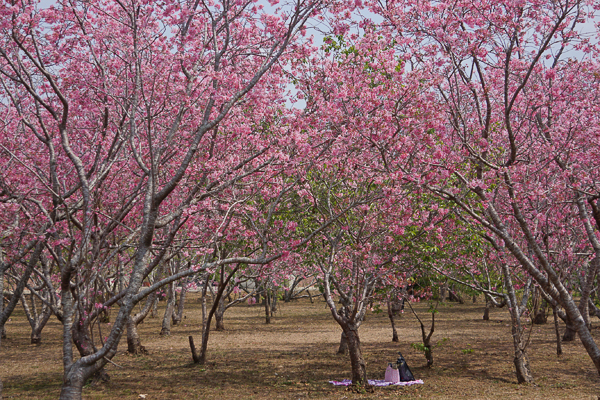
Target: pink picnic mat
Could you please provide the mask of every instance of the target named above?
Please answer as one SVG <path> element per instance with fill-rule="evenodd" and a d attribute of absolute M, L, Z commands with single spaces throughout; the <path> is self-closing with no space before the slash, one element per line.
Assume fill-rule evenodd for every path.
<path fill-rule="evenodd" d="M 408 386 L 417 384 L 421 384 L 425 383 L 421 380 L 417 380 L 404 382 L 388 382 L 384 380 L 373 380 L 369 379 L 367 384 L 378 387 L 391 386 L 391 385 L 396 386 Z M 350 386 L 353 382 L 349 379 L 345 379 L 341 381 L 328 381 L 332 384 L 336 386 Z"/>

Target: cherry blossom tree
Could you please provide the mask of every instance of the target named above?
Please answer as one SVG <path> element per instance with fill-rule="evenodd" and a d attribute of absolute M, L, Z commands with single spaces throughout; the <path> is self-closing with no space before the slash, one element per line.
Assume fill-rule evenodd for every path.
<path fill-rule="evenodd" d="M 429 2 L 394 1 L 372 3 L 373 9 L 382 15 L 399 52 L 403 51 L 409 56 L 414 68 L 428 71 L 435 77 L 443 77 L 432 85 L 440 108 L 447 120 L 446 126 L 434 134 L 447 145 L 442 149 L 446 155 L 440 162 L 440 174 L 449 178 L 443 185 L 429 185 L 432 192 L 457 204 L 467 218 L 482 227 L 499 242 L 498 253 L 503 265 L 516 266 L 529 274 L 554 304 L 562 307 L 596 367 L 600 372 L 600 351 L 589 330 L 586 304 L 578 306 L 564 280 L 564 271 L 581 261 L 575 254 L 590 254 L 578 269 L 591 282 L 596 273 L 598 253 L 598 226 L 594 222 L 596 178 L 589 172 L 597 166 L 596 147 L 588 144 L 597 140 L 596 108 L 597 86 L 592 87 L 597 69 L 597 50 L 593 35 L 586 35 L 586 21 L 593 21 L 598 5 L 596 1 L 493 1 L 480 3 L 435 1 Z M 561 238 L 572 234 L 577 236 L 567 247 Z M 580 288 L 587 304 L 588 284 Z"/>
<path fill-rule="evenodd" d="M 300 93 L 307 101 L 303 121 L 308 143 L 327 143 L 328 162 L 315 168 L 298 191 L 299 196 L 314 207 L 303 216 L 304 223 L 319 224 L 331 215 L 344 214 L 341 218 L 314 237 L 304 259 L 320 268 L 319 277 L 325 299 L 348 344 L 353 385 L 367 385 L 366 365 L 362 356 L 358 331 L 376 288 L 388 286 L 403 287 L 413 268 L 406 253 L 410 243 L 430 234 L 438 236 L 441 231 L 436 226 L 447 213 L 436 204 L 425 201 L 421 185 L 433 177 L 431 165 L 419 161 L 419 157 L 425 157 L 436 144 L 428 132 L 433 128 L 426 116 L 430 113 L 426 101 L 429 94 L 422 84 L 420 72 L 406 73 L 402 57 L 376 29 L 370 25 L 358 33 L 344 32 L 340 23 L 340 34 L 326 38 L 322 52 L 310 60 L 298 60 L 293 71 Z M 338 296 L 342 304 L 341 310 L 335 306 Z"/>
<path fill-rule="evenodd" d="M 204 221 L 206 201 L 218 194 L 225 197 L 232 184 L 263 170 L 282 154 L 270 150 L 286 128 L 261 129 L 282 108 L 285 85 L 279 64 L 291 55 L 289 50 L 304 51 L 295 40 L 307 20 L 323 6 L 321 1 L 294 1 L 269 14 L 252 1 L 136 3 L 135 2 L 61 1 L 44 10 L 32 3 L 2 4 L 0 65 L 3 105 L 10 122 L 3 126 L 3 141 L 10 142 L 15 131 L 23 141 L 13 148 L 6 147 L 17 172 L 28 177 L 24 184 L 40 190 L 30 197 L 38 209 L 39 231 L 24 248 L 35 249 L 30 264 L 34 267 L 42 250 L 52 258 L 59 269 L 64 340 L 63 347 L 64 383 L 60 398 L 81 398 L 82 385 L 114 356 L 133 306 L 160 287 L 188 275 L 229 263 L 269 263 L 268 255 L 261 251 L 247 254 L 230 253 L 227 259 L 205 256 L 212 251 L 210 237 L 196 236 L 208 245 L 197 247 L 193 265 L 141 289 L 142 281 L 163 262 L 184 249 L 187 240 L 179 240 L 178 231 L 187 224 L 209 225 L 218 221 Z M 90 321 L 105 307 L 118 305 L 119 311 L 107 337 L 99 347 L 89 340 Z M 98 286 L 115 294 L 97 308 L 92 302 Z M 114 287 L 105 277 L 116 276 Z M 73 342 L 81 356 L 74 356 Z"/>

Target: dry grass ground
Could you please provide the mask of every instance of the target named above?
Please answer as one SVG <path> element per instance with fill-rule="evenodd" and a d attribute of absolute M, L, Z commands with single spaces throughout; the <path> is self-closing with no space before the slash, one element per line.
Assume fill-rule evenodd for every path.
<path fill-rule="evenodd" d="M 425 356 L 409 345 L 420 340 L 420 330 L 413 316 L 407 313 L 398 320 L 400 343 L 392 343 L 389 321 L 385 314 L 369 314 L 360 332 L 370 377 L 382 379 L 387 362 L 395 360 L 397 350 L 403 353 L 416 377 L 424 380 L 425 384 L 402 388 L 379 388 L 372 394 L 361 395 L 330 385 L 327 381 L 350 377 L 348 357 L 335 355 L 341 333 L 322 301 L 281 303 L 280 310 L 270 325 L 265 325 L 261 306 L 242 306 L 229 310 L 225 316 L 226 331 L 211 333 L 207 366 L 201 367 L 191 363 L 188 335 L 194 335 L 199 344 L 200 306 L 193 296 L 187 304 L 186 318 L 181 325 L 173 328 L 171 337 L 159 337 L 160 318 L 148 319 L 140 326 L 143 343 L 150 352 L 146 356 L 127 356 L 123 347 L 113 361 L 120 366 L 108 365 L 111 382 L 84 388 L 85 399 L 138 399 L 142 393 L 148 399 L 333 399 L 397 398 L 454 399 L 599 399 L 600 379 L 579 341 L 563 345 L 564 355 L 556 358 L 553 325 L 534 326 L 529 347 L 531 364 L 536 384 L 528 386 L 516 384 L 512 361 L 512 348 L 508 313 L 504 310 L 492 310 L 490 321 L 482 321 L 483 303 L 461 305 L 455 304 L 439 306 L 434 340 L 443 343 L 435 349 L 435 366 L 431 369 L 425 368 Z M 7 325 L 8 339 L 2 341 L 0 353 L 0 373 L 3 378 L 5 399 L 53 399 L 58 397 L 62 376 L 60 340 L 61 325 L 53 319 L 44 330 L 42 345 L 29 345 L 29 327 L 20 309 Z M 417 304 L 416 309 L 428 321 L 427 304 Z M 594 336 L 600 341 L 600 330 L 594 329 Z"/>

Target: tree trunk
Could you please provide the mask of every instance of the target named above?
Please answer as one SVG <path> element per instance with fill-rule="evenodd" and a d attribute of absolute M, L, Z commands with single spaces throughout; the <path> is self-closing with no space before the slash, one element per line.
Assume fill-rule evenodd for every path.
<path fill-rule="evenodd" d="M 341 354 L 343 355 L 347 354 L 348 348 L 348 342 L 346 334 L 343 332 L 342 332 L 340 340 L 339 348 L 338 349 L 337 354 Z"/>
<path fill-rule="evenodd" d="M 212 319 L 216 311 L 218 304 L 221 299 L 224 288 L 220 285 L 217 291 L 216 297 L 213 302 L 211 309 L 208 314 L 203 328 L 201 345 L 199 357 L 194 355 L 196 349 L 192 349 L 193 356 L 194 358 L 194 362 L 199 364 L 204 365 L 206 361 L 207 349 L 210 332 L 210 327 Z"/>
<path fill-rule="evenodd" d="M 521 308 L 518 303 L 512 282 L 509 269 L 507 264 L 503 264 L 502 267 L 505 288 L 508 293 L 506 297 L 506 301 L 508 305 L 512 323 L 511 334 L 512 332 L 515 355 L 514 358 L 514 364 L 516 368 L 516 374 L 518 383 L 533 383 L 533 377 L 530 370 L 529 363 L 526 351 L 527 342 L 524 337 L 524 330 L 521 321 Z"/>
<path fill-rule="evenodd" d="M 41 333 L 52 314 L 52 310 L 46 304 L 42 304 L 41 312 L 38 312 L 35 295 L 31 292 L 30 296 L 31 308 L 29 305 L 25 295 L 21 295 L 21 302 L 25 313 L 31 327 L 31 344 L 41 344 Z"/>
<path fill-rule="evenodd" d="M 566 327 L 562 340 L 564 342 L 570 342 L 574 341 L 577 333 L 577 330 L 574 328 L 572 323 L 570 319 L 567 314 L 566 320 L 565 318 Z"/>
<path fill-rule="evenodd" d="M 181 291 L 179 295 L 179 298 L 177 302 L 177 311 L 173 313 L 172 320 L 173 326 L 177 325 L 182 321 L 185 303 L 186 293 L 187 295 L 187 290 L 188 284 L 184 283 L 183 282 Z"/>
<path fill-rule="evenodd" d="M 488 321 L 489 319 L 490 310 L 491 306 L 491 301 L 486 297 L 486 302 L 483 316 L 483 320 Z"/>
<path fill-rule="evenodd" d="M 548 296 L 547 298 L 552 301 L 551 304 L 554 308 L 558 305 L 563 307 L 565 313 L 560 313 L 558 309 L 556 314 L 563 319 L 567 325 L 565 336 L 574 340 L 575 332 L 578 333 L 583 346 L 593 362 L 598 373 L 600 374 L 600 350 L 593 338 L 590 331 L 575 302 L 570 295 L 562 285 L 561 281 L 556 280 L 552 282 L 554 286 L 541 287 L 548 293 L 553 289 L 558 291 L 559 299 L 555 299 Z"/>
<path fill-rule="evenodd" d="M 432 320 L 431 327 L 428 334 L 425 331 L 425 327 L 423 323 L 414 309 L 409 302 L 409 306 L 413 314 L 418 321 L 420 325 L 422 335 L 423 349 L 427 362 L 427 367 L 431 368 L 434 362 L 433 355 L 433 349 L 431 344 L 431 340 L 432 336 L 435 331 L 435 314 L 438 305 L 431 311 Z"/>
<path fill-rule="evenodd" d="M 201 339 L 202 337 L 201 346 L 201 354 L 198 354 L 197 350 L 194 343 L 193 336 L 189 336 L 189 342 L 192 354 L 193 362 L 200 364 L 204 364 L 206 357 L 206 349 L 204 343 L 208 341 L 209 321 L 207 311 L 207 290 L 210 276 L 207 275 L 203 286 L 201 299 L 202 305 L 202 322 Z"/>
<path fill-rule="evenodd" d="M 591 324 L 589 314 L 589 309 L 588 300 L 589 300 L 591 291 L 593 287 L 593 282 L 596 277 L 597 271 L 600 265 L 600 260 L 596 256 L 591 262 L 586 272 L 586 276 L 581 287 L 581 295 L 579 307 L 579 310 L 583 318 L 588 329 L 591 329 Z"/>
<path fill-rule="evenodd" d="M 574 327 L 578 334 L 582 343 L 588 354 L 592 360 L 596 368 L 598 373 L 600 374 L 600 350 L 596 344 L 592 336 L 590 331 L 587 326 L 584 319 L 581 315 L 577 316 L 578 310 L 573 301 L 565 304 L 565 311 L 572 315 L 576 316 L 574 323 Z"/>
<path fill-rule="evenodd" d="M 207 291 L 208 277 L 205 282 L 205 284 L 202 290 L 202 295 L 201 299 L 202 307 L 202 335 L 204 335 L 204 331 L 206 330 L 207 320 Z"/>
<path fill-rule="evenodd" d="M 66 378 L 63 383 L 59 399 L 62 400 L 82 400 L 82 394 L 83 386 L 87 378 L 83 376 L 82 371 L 77 371 L 80 373 L 68 373 Z"/>
<path fill-rule="evenodd" d="M 127 349 L 128 353 L 136 355 L 141 354 L 146 354 L 148 353 L 144 346 L 141 343 L 137 328 L 137 324 L 135 322 L 133 317 L 129 316 L 127 320 Z"/>
<path fill-rule="evenodd" d="M 65 370 L 63 382 L 59 399 L 62 400 L 81 400 L 83 387 L 86 382 L 95 375 L 94 371 L 98 369 L 103 370 L 106 361 L 96 363 L 96 365 L 90 365 L 80 364 L 81 360 L 80 359 Z M 112 358 L 116 352 L 116 349 L 108 353 L 106 359 Z"/>
<path fill-rule="evenodd" d="M 284 290 L 284 302 L 290 302 L 293 296 L 294 296 L 295 290 L 298 284 L 302 279 L 301 277 L 297 276 L 296 276 L 292 284 L 289 288 Z M 310 299 L 310 293 L 308 293 L 309 297 Z M 301 292 L 302 291 L 298 292 L 301 293 Z"/>
<path fill-rule="evenodd" d="M 430 369 L 433 365 L 434 361 L 432 352 L 432 348 L 430 344 L 428 343 L 425 347 L 425 349 L 424 354 L 427 362 L 426 366 Z"/>
<path fill-rule="evenodd" d="M 273 314 L 277 312 L 277 301 L 278 301 L 277 297 L 277 293 L 278 292 L 274 291 L 273 292 L 271 295 L 271 302 L 270 300 L 271 308 L 270 306 L 271 317 L 272 317 L 275 315 Z"/>
<path fill-rule="evenodd" d="M 30 338 L 31 344 L 41 344 L 42 339 L 41 334 L 42 331 L 45 324 L 39 324 L 32 328 L 31 336 Z"/>
<path fill-rule="evenodd" d="M 265 313 L 265 322 L 266 324 L 270 324 L 271 320 L 271 310 L 270 297 L 268 291 L 265 291 L 264 301 Z"/>
<path fill-rule="evenodd" d="M 207 348 L 210 331 L 210 326 L 212 318 L 215 313 L 219 303 L 228 284 L 231 279 L 235 274 L 239 267 L 239 263 L 231 272 L 223 282 L 223 277 L 225 274 L 224 266 L 221 267 L 221 281 L 218 287 L 211 309 L 208 314 L 206 322 L 203 326 L 201 347 L 199 356 L 197 355 L 196 350 L 193 346 L 193 338 L 190 337 L 190 345 L 192 348 L 192 353 L 194 362 L 203 365 L 206 361 Z M 206 291 L 203 291 L 203 295 L 205 295 Z"/>
<path fill-rule="evenodd" d="M 151 318 L 156 318 L 158 315 L 158 304 L 160 300 L 158 296 L 156 296 L 152 305 L 151 314 Z"/>
<path fill-rule="evenodd" d="M 399 341 L 394 319 L 394 313 L 392 309 L 392 301 L 388 300 L 387 304 L 388 312 L 388 316 L 390 320 L 392 329 L 393 336 L 392 337 L 392 342 L 397 342 Z"/>
<path fill-rule="evenodd" d="M 91 338 L 88 321 L 84 322 L 80 320 L 73 324 L 72 331 L 72 339 L 77 348 L 81 358 L 94 354 L 97 350 Z M 110 376 L 103 367 L 93 368 L 89 376 L 86 376 L 86 380 L 92 378 L 94 383 L 103 382 L 107 382 L 110 380 Z M 80 378 L 74 377 L 75 381 Z M 83 372 L 80 373 L 85 375 Z"/>
<path fill-rule="evenodd" d="M 464 300 L 461 295 L 454 290 L 454 285 L 453 287 L 448 289 L 449 295 L 449 301 L 455 301 L 459 303 L 460 304 L 464 304 Z"/>
<path fill-rule="evenodd" d="M 435 330 L 435 314 L 436 313 L 432 312 L 432 324 L 430 329 L 429 334 L 426 334 L 424 324 L 419 320 L 421 326 L 422 338 L 424 347 L 424 351 L 427 362 L 427 367 L 430 368 L 432 367 L 434 362 L 433 355 L 433 348 L 431 342 L 431 338 Z"/>
<path fill-rule="evenodd" d="M 42 251 L 44 247 L 42 243 L 38 242 L 35 246 L 34 250 L 27 264 L 26 268 L 21 275 L 21 279 L 17 282 L 9 302 L 5 307 L 4 302 L 4 275 L 9 266 L 3 262 L 2 256 L 2 252 L 0 252 L 0 293 L 3 297 L 0 301 L 0 332 L 4 333 L 5 338 L 5 334 L 4 327 L 6 322 L 14 310 L 27 284 L 35 266 L 38 262 Z"/>
<path fill-rule="evenodd" d="M 207 347 L 209 338 L 211 321 L 214 314 L 214 306 L 209 313 L 207 317 L 206 324 L 202 333 L 202 337 L 201 344 L 200 353 L 197 359 L 194 357 L 194 362 L 199 364 L 204 365 L 206 361 Z"/>
<path fill-rule="evenodd" d="M 41 304 L 41 310 L 38 314 L 35 304 L 36 300 L 33 293 L 31 293 L 31 301 L 34 312 L 33 314 L 28 314 L 27 304 L 25 299 L 23 295 L 22 301 L 32 329 L 31 336 L 31 344 L 40 344 L 42 340 L 41 334 L 48 321 L 52 315 L 52 308 L 45 304 Z M 44 290 L 44 294 L 47 300 L 50 300 L 51 296 L 49 287 Z"/>
<path fill-rule="evenodd" d="M 171 325 L 171 320 L 173 313 L 175 302 L 174 283 L 170 283 L 168 286 L 168 294 L 166 307 L 165 312 L 163 318 L 162 327 L 160 335 L 166 336 L 170 335 Z"/>
<path fill-rule="evenodd" d="M 536 286 L 534 291 L 534 295 L 532 299 L 533 301 L 533 316 L 534 314 L 533 323 L 537 325 L 544 324 L 547 322 L 547 315 L 546 311 L 547 307 L 547 303 L 545 299 L 543 299 L 541 293 L 541 289 Z"/>
<path fill-rule="evenodd" d="M 558 317 L 557 313 L 556 306 L 553 306 L 553 314 L 555 331 L 556 335 L 557 351 L 557 356 L 563 355 L 562 354 L 562 349 L 561 338 L 559 330 L 559 326 Z"/>
<path fill-rule="evenodd" d="M 215 312 L 216 329 L 217 331 L 221 331 L 225 330 L 223 318 L 224 319 L 225 306 L 225 302 L 223 297 L 221 297 L 217 308 Z"/>
<path fill-rule="evenodd" d="M 516 368 L 516 372 L 517 378 L 519 384 L 524 383 L 533 383 L 533 377 L 531 374 L 529 363 L 527 355 L 526 350 L 520 350 L 519 348 L 515 348 L 515 354 L 514 363 Z"/>
<path fill-rule="evenodd" d="M 144 306 L 141 311 L 133 316 L 129 315 L 126 323 L 127 329 L 127 338 L 128 352 L 131 354 L 148 354 L 147 350 L 141 343 L 137 327 L 148 315 L 156 302 L 158 297 L 156 292 L 152 292 L 146 299 Z"/>
<path fill-rule="evenodd" d="M 362 387 L 368 386 L 365 360 L 363 359 L 358 330 L 362 322 L 373 293 L 376 279 L 365 279 L 360 290 L 353 291 L 351 296 L 341 295 L 342 306 L 340 311 L 338 311 L 330 289 L 330 275 L 326 271 L 323 288 L 324 288 L 323 296 L 334 318 L 343 330 L 347 340 L 352 372 L 352 384 Z M 354 293 L 361 293 L 359 298 L 354 298 Z M 356 273 L 358 263 L 354 265 Z"/>
<path fill-rule="evenodd" d="M 540 308 L 534 312 L 534 316 L 533 323 L 539 325 L 548 323 L 547 322 L 547 318 L 546 309 L 547 305 L 545 301 L 542 301 L 542 304 Z"/>
<path fill-rule="evenodd" d="M 355 385 L 364 386 L 368 384 L 366 369 L 366 364 L 362 356 L 361 347 L 357 328 L 350 325 L 347 325 L 344 329 L 344 333 L 346 334 L 348 341 L 348 348 L 352 370 L 352 384 Z"/>
<path fill-rule="evenodd" d="M 448 282 L 446 279 L 446 282 L 444 284 L 440 289 L 440 301 L 445 303 L 448 290 Z"/>

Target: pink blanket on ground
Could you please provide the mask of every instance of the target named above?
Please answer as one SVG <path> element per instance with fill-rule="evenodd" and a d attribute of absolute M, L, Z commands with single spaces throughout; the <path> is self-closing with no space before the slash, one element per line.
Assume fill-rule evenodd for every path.
<path fill-rule="evenodd" d="M 372 380 L 368 380 L 369 385 L 378 387 L 389 386 L 408 386 L 416 384 L 421 384 L 425 383 L 421 380 L 417 380 L 404 382 L 387 382 L 384 380 Z M 332 384 L 336 386 L 348 386 L 352 384 L 352 381 L 349 379 L 345 379 L 341 381 L 328 381 Z"/>

